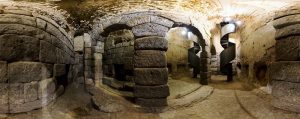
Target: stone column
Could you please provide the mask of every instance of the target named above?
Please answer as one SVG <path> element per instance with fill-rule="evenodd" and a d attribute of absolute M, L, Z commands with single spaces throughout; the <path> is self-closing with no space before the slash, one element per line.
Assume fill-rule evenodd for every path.
<path fill-rule="evenodd" d="M 208 81 L 210 80 L 211 76 L 210 64 L 210 60 L 211 54 L 208 46 L 202 46 L 203 48 L 203 50 L 200 57 L 200 84 L 204 85 L 208 85 Z"/>
<path fill-rule="evenodd" d="M 160 107 L 167 106 L 167 98 L 170 94 L 169 92 L 169 88 L 167 84 L 168 76 L 167 62 L 166 57 L 166 52 L 168 43 L 166 39 L 162 37 L 152 36 L 148 36 L 150 37 L 145 37 L 136 39 L 134 46 L 135 50 L 134 57 L 134 76 L 135 82 L 134 95 L 136 99 L 136 103 L 142 106 L 149 107 Z"/>
<path fill-rule="evenodd" d="M 274 26 L 276 29 L 276 43 L 275 47 L 276 51 L 276 62 L 271 64 L 270 77 L 273 81 L 272 84 L 272 97 L 273 95 L 272 102 L 273 106 L 282 109 L 296 112 L 300 113 L 300 58 L 299 54 L 300 50 L 300 35 L 299 37 L 300 31 L 300 7 L 292 7 L 288 9 L 294 9 L 292 10 L 287 10 L 278 12 L 275 16 L 274 22 Z"/>
<path fill-rule="evenodd" d="M 85 83 L 90 85 L 94 85 L 94 70 L 95 66 L 94 59 L 92 52 L 92 40 L 89 34 L 85 33 L 84 32 L 83 38 L 84 36 L 84 77 Z"/>

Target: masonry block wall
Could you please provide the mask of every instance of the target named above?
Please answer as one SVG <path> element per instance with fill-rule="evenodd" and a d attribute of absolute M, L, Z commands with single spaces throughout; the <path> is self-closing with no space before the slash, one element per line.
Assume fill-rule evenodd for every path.
<path fill-rule="evenodd" d="M 23 7 L 13 6 L 0 6 L 0 113 L 15 113 L 24 112 L 43 107 L 57 98 L 63 91 L 68 82 L 68 76 L 70 80 L 73 72 L 74 57 L 72 36 L 68 34 L 70 30 L 68 27 L 63 28 L 48 16 L 39 14 L 35 11 L 31 11 L 30 9 L 23 9 Z"/>
<path fill-rule="evenodd" d="M 105 45 L 104 50 L 105 50 L 103 59 L 104 63 L 104 72 L 105 76 L 116 78 L 117 80 L 124 81 L 130 81 L 131 78 L 133 74 L 133 62 L 134 46 L 133 48 L 134 42 L 134 36 L 131 30 L 123 29 L 122 30 L 118 30 L 113 32 L 110 32 L 104 43 Z"/>
<path fill-rule="evenodd" d="M 300 9 L 299 5 L 294 7 L 288 9 L 290 10 L 285 10 L 277 12 L 274 19 L 274 26 L 276 29 L 276 43 L 275 47 L 276 51 L 276 62 L 272 63 L 271 67 L 270 76 L 273 81 L 272 92 L 273 98 L 272 100 L 273 106 L 283 109 L 298 112 L 300 112 L 300 76 L 299 78 L 300 72 L 300 58 L 299 54 L 300 48 L 299 42 L 300 44 Z"/>

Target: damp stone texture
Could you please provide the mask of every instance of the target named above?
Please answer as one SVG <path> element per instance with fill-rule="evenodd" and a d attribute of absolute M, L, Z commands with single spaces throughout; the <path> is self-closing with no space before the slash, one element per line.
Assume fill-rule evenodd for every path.
<path fill-rule="evenodd" d="M 35 11 L 23 6 L 10 6 L 0 5 L 0 113 L 15 113 L 26 112 L 43 107 L 54 100 L 63 93 L 65 87 L 72 78 L 74 59 L 74 49 L 72 35 L 70 35 L 71 29 L 68 27 L 62 28 L 62 25 L 58 23 L 49 16 L 39 14 L 39 11 Z"/>
<path fill-rule="evenodd" d="M 300 113 L 300 77 L 299 79 L 300 71 L 300 58 L 299 53 L 300 47 L 299 42 L 300 44 L 300 36 L 299 38 L 300 30 L 300 6 L 295 6 L 286 10 L 278 11 L 275 16 L 274 21 L 274 26 L 276 29 L 276 43 L 275 47 L 276 51 L 276 62 L 272 63 L 271 68 L 271 74 L 270 76 L 273 81 L 272 92 L 272 97 L 273 95 L 272 102 L 273 106 L 282 109 L 296 112 Z"/>

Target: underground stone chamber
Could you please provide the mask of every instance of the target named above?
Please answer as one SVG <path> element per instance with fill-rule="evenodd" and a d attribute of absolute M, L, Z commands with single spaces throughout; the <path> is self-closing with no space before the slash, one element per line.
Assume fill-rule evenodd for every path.
<path fill-rule="evenodd" d="M 21 113 L 25 112 L 30 114 L 43 111 L 43 115 L 48 115 L 44 111 L 54 107 L 53 112 L 58 111 L 54 108 L 67 108 L 64 113 L 75 118 L 100 113 L 104 115 L 119 115 L 123 112 L 136 111 L 160 113 L 159 117 L 191 117 L 199 118 L 203 116 L 235 118 L 237 113 L 247 115 L 252 118 L 260 118 L 269 114 L 268 117 L 275 115 L 290 113 L 288 117 L 299 111 L 298 60 L 299 10 L 298 6 L 283 8 L 279 8 L 278 1 L 270 3 L 270 5 L 253 6 L 252 1 L 237 1 L 233 6 L 245 5 L 241 9 L 233 12 L 246 12 L 230 17 L 225 17 L 221 9 L 225 9 L 223 2 L 201 1 L 150 1 L 144 2 L 132 0 L 128 1 L 74 1 L 47 1 L 45 6 L 31 2 L 18 2 L 14 4 L 0 3 L 0 113 L 6 114 Z M 242 22 L 234 31 L 225 33 L 221 30 L 228 24 L 223 24 L 227 19 L 235 20 Z M 226 82 L 226 73 L 222 72 L 224 58 L 231 67 L 233 81 Z M 77 95 L 69 102 L 77 101 L 81 103 L 79 108 L 68 110 L 76 105 L 65 106 L 62 102 L 70 99 L 70 95 Z M 234 47 L 229 48 L 229 41 L 234 41 Z M 79 90 L 82 85 L 85 92 Z M 205 112 L 216 112 L 220 115 Z M 232 109 L 234 113 L 227 113 Z M 81 97 L 82 93 L 87 94 Z M 278 9 L 288 9 L 278 11 Z"/>
<path fill-rule="evenodd" d="M 167 67 L 168 63 L 168 50 L 170 46 L 170 43 L 167 35 L 171 28 L 180 27 L 184 27 L 188 28 L 197 35 L 190 34 L 196 42 L 197 47 L 204 47 L 202 52 L 203 58 L 197 60 L 205 60 L 203 68 L 208 66 L 208 57 L 205 48 L 205 43 L 200 32 L 193 26 L 178 22 L 154 12 L 143 12 L 139 13 L 135 13 L 125 14 L 101 20 L 94 25 L 92 33 L 95 40 L 104 44 L 103 59 L 102 65 L 103 71 L 103 78 L 95 79 L 110 87 L 119 91 L 126 91 L 119 93 L 121 95 L 131 97 L 136 100 L 134 102 L 142 106 L 157 107 L 167 106 L 167 98 L 170 94 L 170 89 L 168 85 L 168 72 L 173 70 Z M 203 79 L 207 81 L 209 72 L 206 68 L 197 74 L 203 75 Z M 196 84 L 199 84 L 200 80 L 195 80 Z M 186 48 L 185 52 L 187 55 L 188 51 Z M 101 65 L 97 65 L 96 67 L 101 67 Z M 187 62 L 183 65 L 187 66 Z M 187 56 L 184 57 L 187 61 Z M 99 36 L 95 35 L 99 33 Z M 174 37 L 179 37 L 175 35 Z"/>

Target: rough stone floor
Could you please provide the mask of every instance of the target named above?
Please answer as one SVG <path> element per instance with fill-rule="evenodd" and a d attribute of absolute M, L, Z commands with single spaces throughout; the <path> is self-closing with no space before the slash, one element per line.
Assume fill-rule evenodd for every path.
<path fill-rule="evenodd" d="M 42 109 L 20 114 L 6 115 L 0 115 L 0 119 L 71 119 L 300 119 L 300 114 L 298 114 L 274 108 L 270 104 L 271 96 L 258 89 L 250 91 L 246 91 L 227 89 L 214 88 L 210 86 L 202 86 L 197 90 L 176 100 L 169 100 L 170 107 L 163 112 L 159 114 L 145 113 L 133 107 L 123 106 L 126 108 L 114 113 L 107 113 L 96 110 L 93 108 L 90 102 L 91 98 L 89 94 L 85 92 L 82 84 L 73 83 L 66 91 L 65 94 L 56 101 Z M 108 99 L 114 100 L 108 94 Z M 125 101 L 122 103 L 130 103 Z"/>

